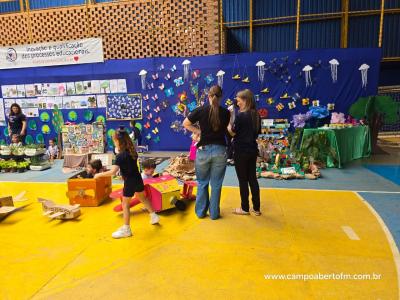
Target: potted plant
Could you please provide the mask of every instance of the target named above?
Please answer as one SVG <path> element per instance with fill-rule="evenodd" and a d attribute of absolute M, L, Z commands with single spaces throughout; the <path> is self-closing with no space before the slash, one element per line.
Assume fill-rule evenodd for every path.
<path fill-rule="evenodd" d="M 22 146 L 11 146 L 10 151 L 11 149 L 11 154 L 16 156 L 20 156 L 24 155 L 24 147 Z"/>
<path fill-rule="evenodd" d="M 8 161 L 9 165 L 10 172 L 16 172 L 17 170 L 17 162 L 11 159 L 11 160 Z"/>
<path fill-rule="evenodd" d="M 6 156 L 11 154 L 11 151 L 10 146 L 3 145 L 2 147 L 1 145 L 0 153 L 1 155 L 5 155 Z"/>
<path fill-rule="evenodd" d="M 26 169 L 25 162 L 18 162 L 17 165 L 17 172 L 20 173 L 21 173 L 25 172 Z"/>
<path fill-rule="evenodd" d="M 367 97 L 361 97 L 351 106 L 349 110 L 349 114 L 353 117 L 360 120 L 364 119 L 369 127 L 371 132 L 371 143 L 372 153 L 376 153 L 379 152 L 377 145 L 378 134 L 384 123 L 389 124 L 394 124 L 400 120 L 398 113 L 400 107 L 400 103 L 395 102 L 390 96 L 369 96 Z"/>

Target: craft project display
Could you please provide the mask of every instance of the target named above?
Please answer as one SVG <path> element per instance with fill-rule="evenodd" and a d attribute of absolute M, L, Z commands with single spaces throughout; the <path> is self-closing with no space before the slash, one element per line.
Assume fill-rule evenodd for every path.
<path fill-rule="evenodd" d="M 94 123 L 92 124 L 66 125 L 62 126 L 62 135 L 63 147 L 65 154 L 70 154 L 77 153 L 81 154 L 90 153 L 104 153 L 104 135 L 103 133 L 104 127 L 102 124 Z"/>
<path fill-rule="evenodd" d="M 107 99 L 107 112 L 106 112 L 108 120 L 134 120 L 143 118 L 142 113 L 142 94 L 125 94 L 123 95 L 109 95 Z"/>
<path fill-rule="evenodd" d="M 70 205 L 60 205 L 53 202 L 53 201 L 41 198 L 38 198 L 38 201 L 42 204 L 42 208 L 44 212 L 42 215 L 47 216 L 51 219 L 58 219 L 63 220 L 74 219 L 78 217 L 81 213 L 79 204 L 76 204 L 72 206 Z"/>

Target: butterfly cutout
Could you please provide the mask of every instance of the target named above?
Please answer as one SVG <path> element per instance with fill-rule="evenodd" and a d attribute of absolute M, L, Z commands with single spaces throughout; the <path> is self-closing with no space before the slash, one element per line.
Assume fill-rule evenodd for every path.
<path fill-rule="evenodd" d="M 327 109 L 330 110 L 334 110 L 335 106 L 335 104 L 333 103 L 328 103 L 327 105 Z"/>
<path fill-rule="evenodd" d="M 147 87 L 149 90 L 154 89 L 154 84 L 152 81 L 151 83 L 147 83 Z"/>
<path fill-rule="evenodd" d="M 294 100 L 293 102 L 289 102 L 288 105 L 289 109 L 294 109 L 296 106 Z"/>
<path fill-rule="evenodd" d="M 284 104 L 280 103 L 277 105 L 276 104 L 276 108 L 279 112 L 280 111 L 284 109 Z"/>
<path fill-rule="evenodd" d="M 181 103 L 177 104 L 177 109 L 182 112 L 185 110 L 186 105 L 182 104 L 184 103 Z"/>
<path fill-rule="evenodd" d="M 156 143 L 159 143 L 160 142 L 160 138 L 161 137 L 157 136 L 152 140 Z"/>
<path fill-rule="evenodd" d="M 205 80 L 208 85 L 212 83 L 214 80 L 214 78 L 212 74 L 208 74 L 205 78 Z"/>
<path fill-rule="evenodd" d="M 225 105 L 228 106 L 232 105 L 233 103 L 233 101 L 232 100 L 228 98 L 225 102 Z"/>
<path fill-rule="evenodd" d="M 183 93 L 178 94 L 179 100 L 183 102 L 186 100 L 187 100 L 187 96 L 186 91 L 181 92 Z"/>
<path fill-rule="evenodd" d="M 161 107 L 164 111 L 167 107 L 168 109 L 169 103 L 167 100 L 164 100 L 163 102 L 162 100 Z"/>
<path fill-rule="evenodd" d="M 304 106 L 309 105 L 309 100 L 310 102 L 309 98 L 303 98 L 302 101 L 302 105 Z"/>
<path fill-rule="evenodd" d="M 315 107 L 319 107 L 320 105 L 319 100 L 313 100 L 312 102 L 312 106 Z"/>
<path fill-rule="evenodd" d="M 196 101 L 192 101 L 194 102 L 189 103 L 187 106 L 190 112 L 192 112 L 197 106 L 197 105 Z"/>
<path fill-rule="evenodd" d="M 148 120 L 152 119 L 153 115 L 152 117 L 152 113 L 149 113 L 147 117 L 147 119 L 150 119 Z"/>
<path fill-rule="evenodd" d="M 184 82 L 182 78 L 183 77 L 179 77 L 174 80 L 174 81 L 176 85 L 176 87 L 178 87 L 184 84 Z"/>
<path fill-rule="evenodd" d="M 171 76 L 168 72 L 164 78 L 166 80 L 170 80 L 171 78 Z"/>
<path fill-rule="evenodd" d="M 151 126 L 149 122 L 148 122 L 143 126 L 147 129 L 149 129 Z"/>
<path fill-rule="evenodd" d="M 149 100 L 149 96 L 147 93 L 144 97 L 143 95 L 143 100 Z"/>
<path fill-rule="evenodd" d="M 150 133 L 146 135 L 146 139 L 149 140 L 151 139 L 151 134 Z"/>
<path fill-rule="evenodd" d="M 152 131 L 153 134 L 158 134 L 159 132 L 159 131 L 157 127 L 155 127 Z"/>
<path fill-rule="evenodd" d="M 152 99 L 155 101 L 158 100 L 158 96 L 157 93 L 153 96 L 152 95 Z"/>
<path fill-rule="evenodd" d="M 160 71 L 164 70 L 164 64 L 161 64 L 158 68 L 159 72 Z"/>
<path fill-rule="evenodd" d="M 158 105 L 155 109 L 154 107 L 154 111 L 157 113 L 160 112 L 160 108 Z"/>
<path fill-rule="evenodd" d="M 156 73 L 152 75 L 153 80 L 157 80 L 159 77 L 158 73 Z"/>
<path fill-rule="evenodd" d="M 273 98 L 271 97 L 267 99 L 267 103 L 270 105 L 271 105 L 275 102 Z"/>
<path fill-rule="evenodd" d="M 157 87 L 161 90 L 164 90 L 165 86 L 163 82 L 162 84 Z"/>
<path fill-rule="evenodd" d="M 153 121 L 157 124 L 161 123 L 162 119 L 161 121 L 161 117 L 158 117 Z"/>
<path fill-rule="evenodd" d="M 175 72 L 177 70 L 176 65 L 173 65 L 170 69 L 171 72 Z"/>
<path fill-rule="evenodd" d="M 148 105 L 143 109 L 147 112 L 150 110 L 150 106 Z"/>
<path fill-rule="evenodd" d="M 190 86 L 190 90 L 192 95 L 197 95 L 198 93 L 198 83 L 194 85 L 191 84 Z"/>
<path fill-rule="evenodd" d="M 200 76 L 200 70 L 196 70 L 192 72 L 192 79 L 195 80 L 199 78 Z"/>
<path fill-rule="evenodd" d="M 165 89 L 164 92 L 167 97 L 170 97 L 174 95 L 174 91 L 172 87 L 171 88 Z"/>

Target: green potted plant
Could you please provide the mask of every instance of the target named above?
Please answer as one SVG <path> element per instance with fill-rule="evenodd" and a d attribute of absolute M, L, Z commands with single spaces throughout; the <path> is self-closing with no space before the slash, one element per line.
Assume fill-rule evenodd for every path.
<path fill-rule="evenodd" d="M 25 162 L 18 162 L 17 165 L 17 172 L 20 173 L 21 173 L 25 172 L 26 169 Z"/>
<path fill-rule="evenodd" d="M 10 146 L 4 145 L 2 145 L 0 149 L 0 153 L 1 155 L 5 155 L 6 156 L 11 154 L 11 150 Z"/>
<path fill-rule="evenodd" d="M 370 96 L 366 97 L 361 97 L 350 107 L 349 112 L 350 115 L 355 118 L 361 120 L 361 119 L 365 120 L 370 129 L 371 135 L 371 143 L 372 153 L 377 153 L 379 150 L 377 146 L 377 140 L 379 132 L 383 125 L 384 124 L 394 124 L 400 120 L 398 113 L 400 107 L 400 103 L 394 101 L 392 97 L 388 96 Z"/>
<path fill-rule="evenodd" d="M 8 161 L 9 165 L 10 172 L 16 172 L 17 170 L 17 163 L 16 161 L 11 159 L 11 160 Z"/>

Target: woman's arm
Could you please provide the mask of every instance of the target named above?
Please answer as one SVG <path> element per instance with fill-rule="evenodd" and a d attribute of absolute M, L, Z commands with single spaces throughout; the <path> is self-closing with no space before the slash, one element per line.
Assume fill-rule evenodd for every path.
<path fill-rule="evenodd" d="M 104 177 L 116 175 L 120 168 L 116 165 L 112 165 L 110 170 L 105 172 L 95 174 L 94 178 Z"/>
<path fill-rule="evenodd" d="M 199 129 L 193 125 L 189 119 L 188 118 L 184 118 L 186 119 L 183 122 L 183 124 L 184 128 L 190 131 L 196 135 L 200 135 L 201 133 L 200 129 Z"/>
<path fill-rule="evenodd" d="M 22 120 L 22 126 L 21 135 L 25 135 L 26 131 L 27 123 L 25 119 L 23 122 Z"/>

